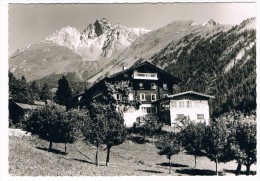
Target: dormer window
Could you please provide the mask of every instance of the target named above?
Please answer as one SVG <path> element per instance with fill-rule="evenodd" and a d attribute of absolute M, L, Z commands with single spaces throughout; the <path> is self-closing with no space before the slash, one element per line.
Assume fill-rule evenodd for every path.
<path fill-rule="evenodd" d="M 168 90 L 168 88 L 167 83 L 163 83 L 163 90 Z"/>

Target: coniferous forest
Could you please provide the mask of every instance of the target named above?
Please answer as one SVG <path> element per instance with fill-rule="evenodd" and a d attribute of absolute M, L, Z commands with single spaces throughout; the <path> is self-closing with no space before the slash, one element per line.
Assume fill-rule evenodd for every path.
<path fill-rule="evenodd" d="M 191 90 L 211 95 L 216 98 L 210 101 L 211 116 L 217 117 L 226 112 L 235 111 L 240 111 L 248 113 L 256 109 L 256 32 L 255 30 L 243 29 L 243 23 L 239 24 L 226 31 L 219 31 L 212 35 L 202 36 L 195 32 L 188 34 L 177 42 L 174 41 L 157 53 L 153 55 L 149 61 L 175 76 L 179 77 L 182 81 L 179 85 L 178 91 L 186 91 Z M 58 81 L 63 75 L 56 75 L 48 76 L 28 83 L 24 77 L 20 80 L 15 78 L 13 75 L 9 76 L 10 82 L 10 95 L 14 101 L 25 103 L 29 103 L 33 100 L 39 100 L 43 95 L 43 88 L 52 89 L 57 87 Z M 80 81 L 74 73 L 66 73 L 64 76 L 66 77 L 72 90 L 72 95 L 80 93 L 91 86 L 89 83 Z M 146 60 L 140 58 L 137 62 Z M 19 95 L 24 93 L 25 96 Z M 29 100 L 22 100 L 24 99 L 31 99 Z"/>
<path fill-rule="evenodd" d="M 223 113 L 237 110 L 248 113 L 255 109 L 256 109 L 256 47 L 254 42 L 256 38 L 256 34 L 255 30 L 249 30 L 239 31 L 242 27 L 235 26 L 227 32 L 222 31 L 214 35 L 207 38 L 202 38 L 198 36 L 187 42 L 185 37 L 176 44 L 184 44 L 185 46 L 175 49 L 176 43 L 170 44 L 160 52 L 153 56 L 152 63 L 162 67 L 168 72 L 182 79 L 182 83 L 179 85 L 181 91 L 186 91 L 191 90 L 215 96 L 211 103 L 212 116 L 217 117 Z M 193 35 L 186 35 L 187 39 Z M 242 57 L 238 57 L 240 53 Z"/>

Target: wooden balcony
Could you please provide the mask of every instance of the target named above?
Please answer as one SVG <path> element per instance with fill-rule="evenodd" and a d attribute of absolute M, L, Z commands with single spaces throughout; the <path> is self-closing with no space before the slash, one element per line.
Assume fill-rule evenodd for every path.
<path fill-rule="evenodd" d="M 133 74 L 133 78 L 135 79 L 139 79 L 154 80 L 158 80 L 157 73 L 146 73 L 134 72 Z"/>

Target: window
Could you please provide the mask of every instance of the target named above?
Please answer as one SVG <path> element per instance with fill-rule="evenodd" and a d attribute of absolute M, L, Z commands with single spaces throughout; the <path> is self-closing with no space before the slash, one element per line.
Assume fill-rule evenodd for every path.
<path fill-rule="evenodd" d="M 179 101 L 179 108 L 184 108 L 185 106 L 185 102 L 183 101 Z"/>
<path fill-rule="evenodd" d="M 183 118 L 184 116 L 184 114 L 177 114 L 177 118 Z"/>
<path fill-rule="evenodd" d="M 168 87 L 166 83 L 163 83 L 163 90 L 168 90 Z"/>
<path fill-rule="evenodd" d="M 156 94 L 151 94 L 151 101 L 156 101 Z"/>
<path fill-rule="evenodd" d="M 140 93 L 140 99 L 141 101 L 145 101 L 146 100 L 145 95 L 145 93 Z"/>
<path fill-rule="evenodd" d="M 125 72 L 124 77 L 127 78 L 128 76 L 127 72 L 126 74 Z"/>
<path fill-rule="evenodd" d="M 174 100 L 172 101 L 171 102 L 171 107 L 173 108 L 177 108 L 177 102 L 178 101 Z"/>
<path fill-rule="evenodd" d="M 140 82 L 139 84 L 139 88 L 142 89 L 144 89 L 144 85 L 143 82 Z"/>
<path fill-rule="evenodd" d="M 195 100 L 194 103 L 195 107 L 198 108 L 202 108 L 208 105 L 208 102 L 205 100 Z"/>
<path fill-rule="evenodd" d="M 188 100 L 187 102 L 186 100 L 187 108 L 191 108 L 192 106 L 192 101 Z"/>
<path fill-rule="evenodd" d="M 144 113 L 152 114 L 157 113 L 157 108 L 155 107 L 141 107 L 141 111 Z"/>
<path fill-rule="evenodd" d="M 151 83 L 151 89 L 155 90 L 156 88 L 156 84 L 155 83 Z"/>
<path fill-rule="evenodd" d="M 203 120 L 204 118 L 204 114 L 197 114 L 197 119 L 199 120 Z"/>
<path fill-rule="evenodd" d="M 156 107 L 148 107 L 148 113 L 156 113 L 157 111 Z"/>
<path fill-rule="evenodd" d="M 117 100 L 121 100 L 122 96 L 122 95 L 117 93 L 116 95 L 115 93 L 115 99 Z"/>
<path fill-rule="evenodd" d="M 200 107 L 200 101 L 196 100 L 194 102 L 195 107 L 198 108 Z"/>
<path fill-rule="evenodd" d="M 169 110 L 170 106 L 168 101 L 160 103 L 160 107 L 162 111 L 165 110 Z"/>
<path fill-rule="evenodd" d="M 129 93 L 128 99 L 130 100 L 134 100 L 134 98 L 133 93 Z"/>

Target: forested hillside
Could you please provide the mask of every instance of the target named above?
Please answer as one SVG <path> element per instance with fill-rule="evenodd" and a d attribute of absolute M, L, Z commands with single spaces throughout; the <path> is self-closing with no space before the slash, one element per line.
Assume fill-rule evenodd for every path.
<path fill-rule="evenodd" d="M 127 67 L 142 61 L 149 61 L 175 76 L 179 77 L 182 81 L 179 86 L 181 91 L 191 90 L 211 95 L 216 97 L 211 102 L 212 116 L 218 116 L 225 112 L 233 110 L 238 110 L 247 112 L 256 109 L 256 41 L 255 18 L 250 18 L 235 26 L 223 25 L 215 23 L 211 26 L 205 26 L 197 24 L 192 21 L 175 21 L 163 27 L 140 36 L 127 48 L 111 60 L 106 62 L 102 61 L 85 61 L 81 65 L 80 60 L 76 59 L 67 51 L 63 54 L 66 49 L 57 49 L 57 47 L 47 54 L 41 51 L 31 51 L 35 45 L 30 47 L 27 51 L 19 56 L 26 56 L 26 52 L 31 57 L 36 57 L 35 60 L 26 58 L 26 60 L 16 62 L 20 66 L 10 67 L 10 72 L 20 69 L 34 71 L 33 77 L 41 90 L 45 83 L 50 89 L 57 88 L 57 83 L 61 76 L 65 75 L 72 89 L 73 95 L 82 92 L 91 85 L 104 77 L 122 70 L 122 66 Z M 67 54 L 73 57 L 65 60 L 70 63 L 65 65 L 63 61 L 57 61 L 54 57 L 68 57 Z M 41 54 L 48 56 L 47 62 L 53 63 L 50 65 L 38 58 Z M 32 81 L 25 72 L 19 76 L 24 76 L 28 81 Z M 62 68 L 57 72 L 51 72 L 54 67 Z M 42 71 L 49 74 L 45 76 L 41 75 Z M 77 71 L 70 71 L 73 67 Z M 26 65 L 30 61 L 32 65 Z"/>
<path fill-rule="evenodd" d="M 256 31 L 254 30 L 243 29 L 246 21 L 237 26 L 236 26 L 225 32 L 222 31 L 206 38 L 192 34 L 187 35 L 176 44 L 175 42 L 168 44 L 168 46 L 152 57 L 152 63 L 164 68 L 168 72 L 175 75 L 183 80 L 180 86 L 182 91 L 192 90 L 208 94 L 215 96 L 215 98 L 211 103 L 213 115 L 217 116 L 224 112 L 234 110 L 239 110 L 248 112 L 252 110 L 256 109 L 256 48 L 255 44 L 256 38 Z"/>

